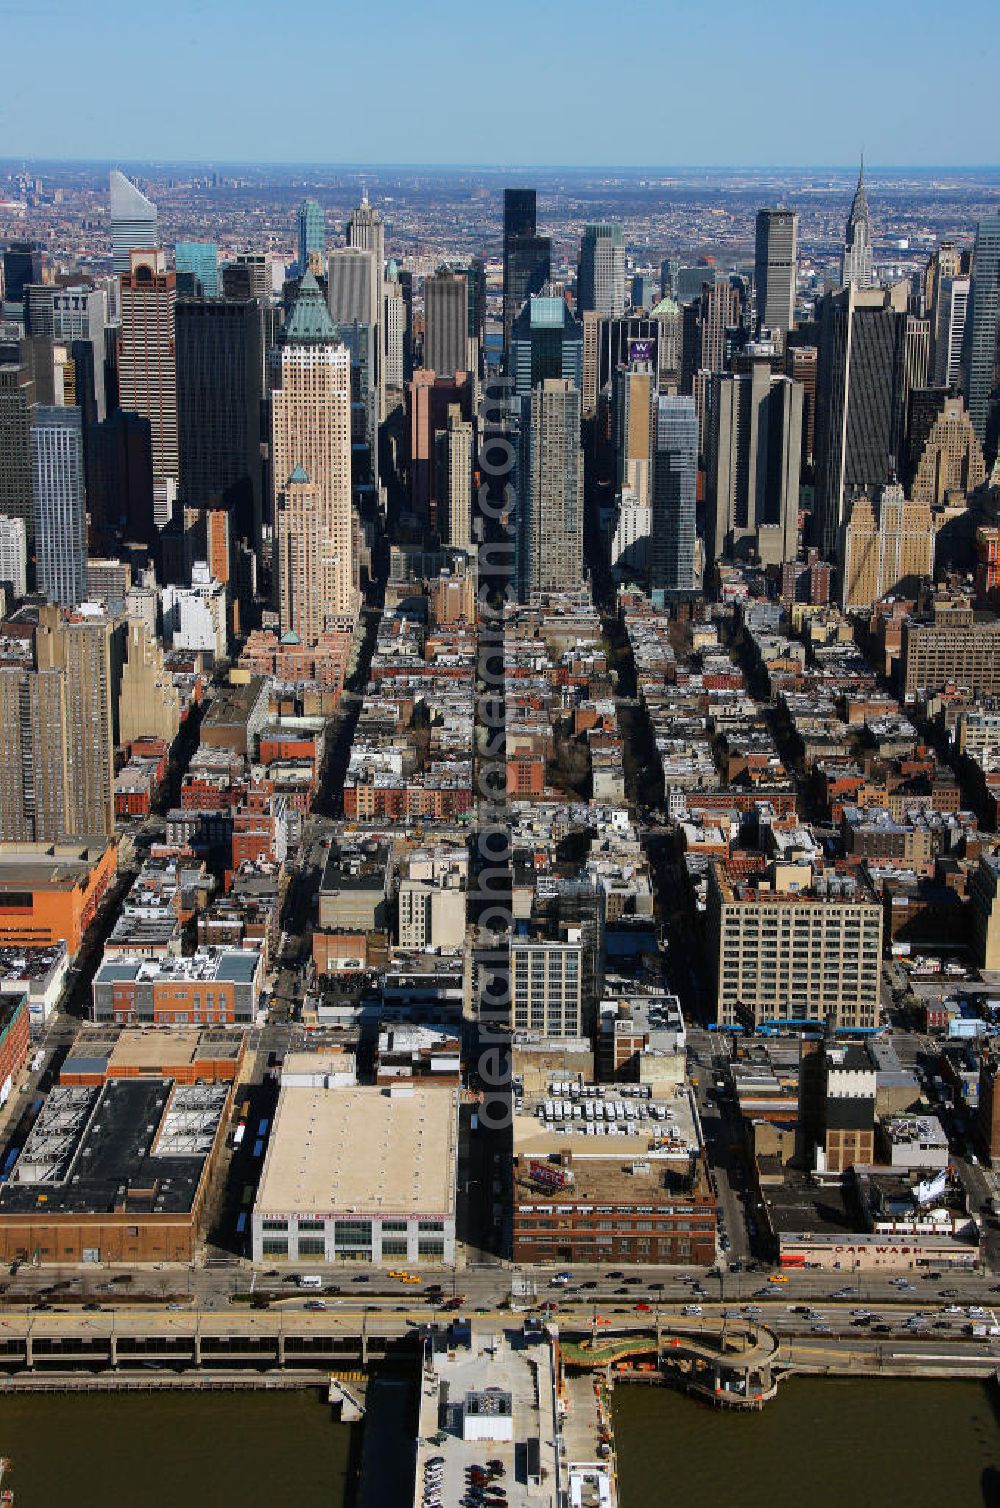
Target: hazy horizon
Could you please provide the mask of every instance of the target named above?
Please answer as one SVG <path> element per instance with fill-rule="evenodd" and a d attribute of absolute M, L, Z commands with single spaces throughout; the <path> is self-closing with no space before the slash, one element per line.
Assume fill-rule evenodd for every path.
<path fill-rule="evenodd" d="M 124 156 L 97 155 L 82 157 L 43 155 L 11 154 L 0 156 L 1 167 L 56 166 L 89 168 L 132 167 L 163 167 L 287 169 L 356 172 L 407 171 L 440 172 L 485 171 L 498 174 L 523 173 L 616 173 L 674 175 L 681 173 L 834 173 L 857 176 L 860 160 L 837 162 L 712 162 L 642 163 L 453 161 L 361 161 L 254 157 Z M 865 176 L 900 172 L 927 175 L 943 172 L 953 173 L 1000 174 L 1000 163 L 937 163 L 877 162 L 864 158 Z"/>

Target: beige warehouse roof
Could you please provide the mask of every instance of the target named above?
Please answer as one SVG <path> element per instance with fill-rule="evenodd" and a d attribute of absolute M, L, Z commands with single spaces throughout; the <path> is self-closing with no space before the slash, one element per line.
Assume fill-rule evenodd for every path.
<path fill-rule="evenodd" d="M 328 1089 L 287 1086 L 282 1088 L 256 1203 L 256 1211 L 268 1215 L 353 1213 L 365 1218 L 415 1214 L 441 1218 L 454 1212 L 458 1129 L 456 1093 L 442 1086 L 387 1091 L 373 1086 Z"/>

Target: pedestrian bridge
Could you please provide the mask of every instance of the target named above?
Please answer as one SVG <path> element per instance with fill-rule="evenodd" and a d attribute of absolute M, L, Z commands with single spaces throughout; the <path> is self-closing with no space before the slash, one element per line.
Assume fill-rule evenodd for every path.
<path fill-rule="evenodd" d="M 775 1368 L 781 1343 L 771 1330 L 742 1320 L 696 1330 L 658 1324 L 649 1330 L 559 1340 L 559 1357 L 562 1367 L 580 1370 L 615 1370 L 620 1374 L 633 1371 L 627 1364 L 648 1357 L 650 1362 L 641 1370 L 648 1379 L 652 1374 L 682 1384 L 687 1390 L 722 1406 L 759 1407 L 775 1394 L 777 1383 Z"/>

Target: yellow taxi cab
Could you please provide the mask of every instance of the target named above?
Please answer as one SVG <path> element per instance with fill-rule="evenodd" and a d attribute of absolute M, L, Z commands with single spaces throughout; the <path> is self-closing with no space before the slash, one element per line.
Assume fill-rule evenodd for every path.
<path fill-rule="evenodd" d="M 782 1284 L 787 1283 L 790 1279 L 785 1275 L 780 1273 L 769 1275 L 768 1282 L 776 1284 Z"/>
<path fill-rule="evenodd" d="M 418 1284 L 422 1282 L 421 1277 L 417 1275 L 408 1273 L 400 1273 L 400 1279 L 403 1283 L 410 1284 Z"/>

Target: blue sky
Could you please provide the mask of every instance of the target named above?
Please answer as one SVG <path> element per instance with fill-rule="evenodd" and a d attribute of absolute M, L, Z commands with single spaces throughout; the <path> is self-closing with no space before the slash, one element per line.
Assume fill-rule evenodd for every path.
<path fill-rule="evenodd" d="M 951 9 L 925 0 L 839 0 L 835 3 L 783 0 L 511 0 L 485 8 L 472 0 L 349 0 L 172 0 L 167 4 L 104 0 L 95 8 L 70 0 L 0 0 L 0 28 L 6 59 L 0 102 L 0 150 L 3 156 L 383 163 L 803 165 L 854 162 L 861 147 L 872 164 L 997 164 L 1000 115 L 995 69 L 1000 49 L 1000 3 L 970 0 Z"/>

